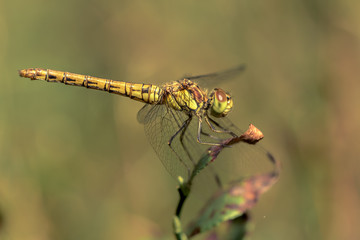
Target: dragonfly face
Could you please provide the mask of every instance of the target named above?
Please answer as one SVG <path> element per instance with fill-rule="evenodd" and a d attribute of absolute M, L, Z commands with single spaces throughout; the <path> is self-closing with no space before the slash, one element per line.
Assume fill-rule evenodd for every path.
<path fill-rule="evenodd" d="M 224 117 L 231 111 L 233 104 L 233 102 L 231 96 L 223 90 L 218 88 L 215 88 L 210 94 L 210 108 L 211 114 L 215 117 Z"/>

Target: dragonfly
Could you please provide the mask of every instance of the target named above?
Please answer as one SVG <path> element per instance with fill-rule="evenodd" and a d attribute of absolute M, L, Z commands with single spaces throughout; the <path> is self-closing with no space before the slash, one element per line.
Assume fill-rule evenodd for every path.
<path fill-rule="evenodd" d="M 138 121 L 144 125 L 145 132 L 152 146 L 165 167 L 174 178 L 181 176 L 188 179 L 191 171 L 205 149 L 212 145 L 219 145 L 222 140 L 242 134 L 226 117 L 233 108 L 233 100 L 230 93 L 220 88 L 215 88 L 209 92 L 200 86 L 197 82 L 217 82 L 234 77 L 244 70 L 244 64 L 234 68 L 219 72 L 195 76 L 188 76 L 159 86 L 152 84 L 136 83 L 113 80 L 61 71 L 39 68 L 31 68 L 20 70 L 18 75 L 33 80 L 42 80 L 48 82 L 56 82 L 76 86 L 105 91 L 123 96 L 145 103 L 144 107 L 138 112 Z"/>

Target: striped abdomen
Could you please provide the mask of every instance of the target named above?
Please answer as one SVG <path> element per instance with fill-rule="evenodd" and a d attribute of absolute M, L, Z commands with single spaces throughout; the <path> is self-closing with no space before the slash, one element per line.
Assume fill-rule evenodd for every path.
<path fill-rule="evenodd" d="M 60 82 L 69 85 L 80 86 L 88 88 L 100 90 L 125 96 L 129 97 L 133 99 L 147 103 L 157 103 L 163 94 L 163 90 L 159 87 L 151 84 L 137 84 L 126 82 L 94 77 L 90 76 L 77 74 L 66 72 L 47 69 L 35 68 L 28 68 L 30 69 L 19 70 L 19 76 L 29 78 L 33 80 L 43 80 L 49 82 Z"/>

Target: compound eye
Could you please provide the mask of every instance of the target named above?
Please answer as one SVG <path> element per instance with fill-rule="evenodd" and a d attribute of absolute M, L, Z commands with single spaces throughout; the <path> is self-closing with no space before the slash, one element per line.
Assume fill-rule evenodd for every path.
<path fill-rule="evenodd" d="M 219 89 L 217 89 L 215 93 L 215 98 L 216 96 L 217 101 L 221 103 L 226 101 L 230 99 L 229 98 L 223 90 Z"/>
<path fill-rule="evenodd" d="M 214 100 L 211 107 L 211 114 L 216 117 L 221 117 L 225 115 L 226 115 L 226 110 L 228 105 L 229 99 L 228 101 L 228 96 L 225 91 L 224 91 L 220 89 L 214 89 Z"/>

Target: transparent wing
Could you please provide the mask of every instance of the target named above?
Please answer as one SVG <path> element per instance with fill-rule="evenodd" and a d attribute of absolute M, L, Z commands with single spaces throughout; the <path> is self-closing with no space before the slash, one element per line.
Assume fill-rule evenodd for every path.
<path fill-rule="evenodd" d="M 223 150 L 212 166 L 216 171 L 220 178 L 222 182 L 227 183 L 238 180 L 244 177 L 252 176 L 256 174 L 268 172 L 274 170 L 274 165 L 269 157 L 268 153 L 265 149 L 261 147 L 262 139 L 259 143 L 255 144 L 250 144 L 243 142 L 238 143 L 227 149 Z M 227 118 L 221 118 L 214 120 L 223 128 L 229 130 L 233 132 L 239 136 L 246 132 L 240 129 Z"/>
<path fill-rule="evenodd" d="M 156 105 L 146 105 L 138 112 L 138 119 L 140 123 L 144 124 L 145 132 L 148 139 L 167 171 L 175 178 L 182 176 L 186 181 L 189 177 L 189 173 L 193 170 L 196 161 L 200 159 L 201 154 L 206 150 L 207 146 L 197 143 L 196 138 L 198 119 L 194 117 L 183 133 L 181 132 L 174 138 L 170 147 L 168 143 L 171 138 L 181 127 L 185 121 L 189 118 L 188 115 L 183 112 L 174 110 L 162 104 Z"/>
<path fill-rule="evenodd" d="M 177 111 L 164 105 L 146 105 L 138 112 L 138 119 L 140 123 L 144 124 L 145 132 L 148 139 L 167 171 L 175 178 L 182 176 L 186 181 L 198 160 L 199 161 L 202 155 L 211 146 L 204 144 L 197 143 L 197 131 L 199 118 L 193 117 L 190 123 L 184 131 L 179 133 L 173 140 L 170 148 L 168 143 L 171 138 L 181 127 L 188 118 L 188 115 L 181 111 Z M 218 184 L 214 176 L 218 176 L 221 182 L 225 184 L 243 177 L 266 171 L 273 167 L 268 158 L 266 151 L 257 145 L 253 145 L 241 142 L 233 147 L 223 150 L 218 158 L 204 171 L 207 176 L 205 181 L 208 186 L 213 182 L 214 186 Z M 216 133 L 203 121 L 201 136 L 202 142 L 218 142 L 231 137 L 228 133 Z M 210 121 L 217 130 L 227 130 L 232 132 L 239 136 L 245 132 L 235 126 L 228 118 L 217 118 Z"/>
<path fill-rule="evenodd" d="M 242 177 L 246 176 L 250 176 L 259 173 L 263 173 L 271 170 L 274 166 L 269 157 L 266 150 L 261 147 L 261 141 L 256 144 L 250 144 L 243 142 L 234 145 L 228 149 L 224 149 L 219 156 L 220 161 L 215 161 L 213 166 L 217 172 L 226 172 L 226 178 L 224 178 L 224 182 L 229 182 L 229 180 L 236 180 Z M 222 118 L 213 118 L 214 124 L 220 129 L 224 129 L 230 131 L 234 133 L 238 136 L 242 135 L 245 131 L 240 129 L 226 117 Z M 226 137 L 222 137 L 223 139 Z"/>
<path fill-rule="evenodd" d="M 261 141 L 254 145 L 242 142 L 235 144 L 230 147 L 224 148 L 216 159 L 212 162 L 195 178 L 192 190 L 192 195 L 189 200 L 188 204 L 185 208 L 184 216 L 189 219 L 192 219 L 197 213 L 193 209 L 201 209 L 203 202 L 208 200 L 212 196 L 214 192 L 229 184 L 257 174 L 262 174 L 274 171 L 275 167 L 272 160 L 267 151 L 261 147 Z M 235 125 L 227 118 L 213 119 L 221 128 L 230 130 L 238 135 L 245 133 Z M 222 138 L 226 138 L 227 134 L 219 134 L 215 133 L 215 136 Z"/>
<path fill-rule="evenodd" d="M 137 117 L 138 122 L 142 124 L 145 124 L 146 116 L 150 111 L 154 105 L 149 104 L 145 104 L 138 112 Z"/>
<path fill-rule="evenodd" d="M 201 84 L 207 84 L 205 85 L 218 83 L 220 82 L 234 79 L 237 76 L 245 70 L 245 64 L 243 64 L 236 67 L 222 71 L 213 73 L 195 76 L 185 76 L 184 78 L 194 81 L 195 81 Z"/>

